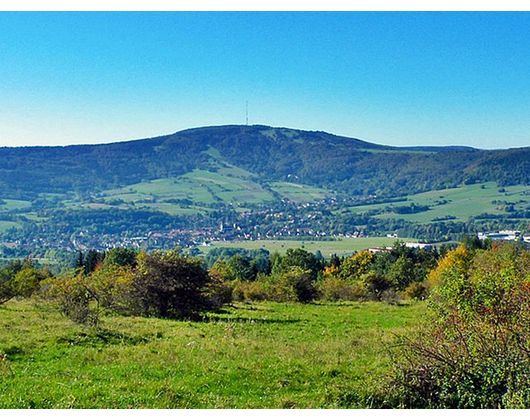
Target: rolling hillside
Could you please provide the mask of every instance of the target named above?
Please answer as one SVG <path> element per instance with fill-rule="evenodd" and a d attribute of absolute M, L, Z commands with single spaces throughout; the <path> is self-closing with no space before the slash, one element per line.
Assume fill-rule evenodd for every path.
<path fill-rule="evenodd" d="M 424 147 L 398 148 L 378 145 L 356 139 L 341 137 L 326 133 L 260 126 L 221 126 L 186 130 L 170 135 L 148 139 L 108 144 L 58 147 L 0 148 L 0 198 L 36 200 L 41 193 L 97 192 L 159 179 L 175 178 L 198 171 L 218 172 L 224 169 L 239 171 L 238 177 L 252 179 L 259 184 L 263 182 L 293 182 L 355 195 L 372 194 L 395 196 L 457 186 L 466 183 L 497 181 L 503 186 L 530 183 L 530 149 L 486 151 L 462 147 Z"/>
<path fill-rule="evenodd" d="M 465 233 L 501 228 L 526 229 L 530 220 L 530 148 L 503 150 L 479 150 L 467 147 L 389 147 L 326 133 L 260 126 L 221 126 L 191 129 L 160 137 L 111 144 L 53 147 L 0 148 L 0 253 L 12 253 L 12 247 L 35 250 L 123 246 L 165 247 L 195 245 L 210 241 L 260 240 L 279 237 L 322 238 L 357 235 L 384 236 L 398 233 L 402 237 L 436 240 L 454 239 Z"/>

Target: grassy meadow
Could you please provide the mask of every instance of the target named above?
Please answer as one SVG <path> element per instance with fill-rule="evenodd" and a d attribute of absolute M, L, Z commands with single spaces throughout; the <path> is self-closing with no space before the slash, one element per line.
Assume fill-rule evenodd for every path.
<path fill-rule="evenodd" d="M 14 301 L 0 306 L 0 351 L 7 355 L 7 361 L 0 362 L 0 408 L 323 408 L 356 407 L 357 395 L 374 388 L 389 370 L 388 346 L 398 334 L 416 325 L 425 309 L 423 304 L 390 305 L 385 303 L 299 304 L 262 303 L 236 304 L 220 314 L 211 314 L 202 322 L 176 321 L 148 318 L 105 316 L 98 331 L 77 326 L 54 310 L 25 301 Z"/>
<path fill-rule="evenodd" d="M 333 254 L 342 255 L 348 255 L 352 254 L 356 251 L 367 249 L 373 247 L 379 247 L 392 246 L 398 238 L 378 237 L 364 237 L 362 238 L 336 238 L 332 241 L 290 240 L 281 240 L 231 241 L 214 241 L 211 246 L 200 246 L 201 251 L 206 254 L 212 249 L 217 247 L 240 248 L 251 250 L 260 249 L 264 249 L 273 252 L 285 253 L 289 248 L 294 249 L 300 248 L 313 253 L 320 251 L 323 256 L 328 257 Z M 416 242 L 417 240 L 406 238 L 399 238 L 400 241 L 407 241 Z"/>
<path fill-rule="evenodd" d="M 520 209 L 530 205 L 530 186 L 515 186 L 499 188 L 495 182 L 490 182 L 481 184 L 467 185 L 456 188 L 426 192 L 405 197 L 406 201 L 350 207 L 345 211 L 357 213 L 364 213 L 371 210 L 379 210 L 394 206 L 407 206 L 413 203 L 419 206 L 429 206 L 430 210 L 412 214 L 400 214 L 390 211 L 374 216 L 384 219 L 401 219 L 416 223 L 430 223 L 442 218 L 453 217 L 455 221 L 465 222 L 475 216 L 485 213 L 497 215 L 509 215 L 504 210 L 504 203 L 512 203 L 515 209 Z"/>

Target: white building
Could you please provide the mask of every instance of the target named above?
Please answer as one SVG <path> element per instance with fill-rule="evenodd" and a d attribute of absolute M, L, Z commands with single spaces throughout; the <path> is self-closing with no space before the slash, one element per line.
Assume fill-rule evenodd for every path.
<path fill-rule="evenodd" d="M 487 239 L 505 241 L 511 241 L 518 240 L 521 236 L 521 231 L 507 230 L 502 230 L 497 232 L 481 233 L 478 234 L 478 238 L 481 240 Z"/>
<path fill-rule="evenodd" d="M 409 242 L 405 243 L 405 245 L 406 247 L 411 248 L 421 249 L 430 250 L 434 247 L 433 246 L 432 244 L 414 243 L 412 242 Z"/>

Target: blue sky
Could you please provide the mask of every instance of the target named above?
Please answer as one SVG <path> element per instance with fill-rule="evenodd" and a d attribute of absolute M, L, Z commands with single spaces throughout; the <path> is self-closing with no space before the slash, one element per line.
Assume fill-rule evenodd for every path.
<path fill-rule="evenodd" d="M 488 148 L 530 146 L 530 13 L 399 13 L 331 12 L 165 13 L 4 13 L 0 13 L 0 146 L 98 143 L 156 136 L 198 126 L 245 123 L 245 101 L 249 101 L 249 123 L 325 131 L 391 145 L 436 145 L 459 144 Z"/>

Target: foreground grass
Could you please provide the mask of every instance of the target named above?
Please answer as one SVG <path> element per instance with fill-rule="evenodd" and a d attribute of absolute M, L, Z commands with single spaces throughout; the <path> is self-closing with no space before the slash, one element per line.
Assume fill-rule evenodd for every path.
<path fill-rule="evenodd" d="M 235 305 L 222 314 L 212 314 L 203 322 L 194 322 L 112 316 L 104 317 L 100 330 L 90 330 L 73 324 L 54 311 L 23 301 L 0 306 L 0 351 L 8 355 L 8 362 L 0 363 L 0 408 L 312 408 L 355 407 L 357 392 L 369 392 L 389 370 L 389 359 L 386 349 L 394 336 L 417 323 L 425 309 L 422 304 L 396 306 L 380 303 L 318 304 L 309 305 L 268 303 Z"/>

